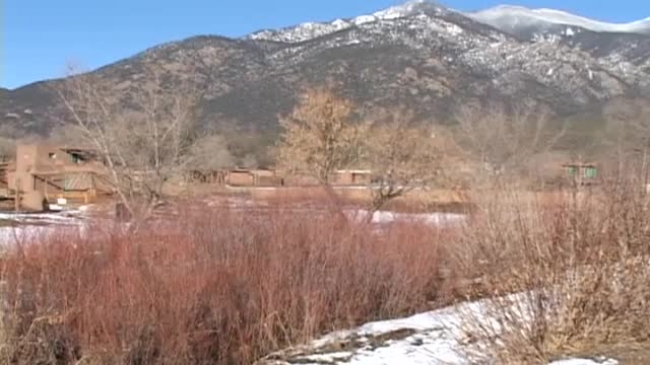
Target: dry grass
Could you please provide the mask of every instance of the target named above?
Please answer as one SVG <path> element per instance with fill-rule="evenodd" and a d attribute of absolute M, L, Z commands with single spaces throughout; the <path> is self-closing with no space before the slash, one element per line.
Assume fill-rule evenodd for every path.
<path fill-rule="evenodd" d="M 248 364 L 270 352 L 305 341 L 319 334 L 371 320 L 395 317 L 427 308 L 440 298 L 443 287 L 439 271 L 445 254 L 439 243 L 444 232 L 422 226 L 395 226 L 379 235 L 368 226 L 302 213 L 296 214 L 279 209 L 260 211 L 252 214 L 210 210 L 187 210 L 175 221 L 160 222 L 142 229 L 137 236 L 125 236 L 118 227 L 92 227 L 92 240 L 76 232 L 62 230 L 52 236 L 26 244 L 2 259 L 2 275 L 5 285 L 5 345 L 2 352 L 2 362 L 14 364 Z"/>
<path fill-rule="evenodd" d="M 468 346 L 468 356 L 479 363 L 494 359 L 503 364 L 546 364 L 549 360 L 576 355 L 607 355 L 607 349 L 621 345 L 644 348 L 650 343 L 650 261 L 648 199 L 634 184 L 607 185 L 599 192 L 580 191 L 570 192 L 552 206 L 529 200 L 525 205 L 515 191 L 507 191 L 491 196 L 483 195 L 481 218 L 457 237 L 455 256 L 464 275 L 480 277 L 476 292 L 465 294 L 493 296 L 481 313 L 464 313 L 467 339 L 476 346 Z"/>

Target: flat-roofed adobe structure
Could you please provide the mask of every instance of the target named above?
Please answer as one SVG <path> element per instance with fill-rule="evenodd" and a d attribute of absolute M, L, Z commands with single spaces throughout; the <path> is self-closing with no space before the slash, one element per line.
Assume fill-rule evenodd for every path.
<path fill-rule="evenodd" d="M 40 192 L 49 202 L 59 198 L 91 200 L 101 193 L 111 193 L 112 189 L 104 178 L 107 172 L 104 165 L 95 153 L 87 149 L 66 146 L 43 144 L 18 144 L 16 151 L 16 159 L 5 172 L 7 188 L 10 194 L 28 194 L 34 192 Z"/>

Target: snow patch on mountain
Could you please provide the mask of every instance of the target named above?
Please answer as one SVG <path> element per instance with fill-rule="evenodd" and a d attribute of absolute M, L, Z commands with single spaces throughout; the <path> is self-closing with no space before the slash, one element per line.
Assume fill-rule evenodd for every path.
<path fill-rule="evenodd" d="M 285 28 L 277 30 L 264 30 L 250 35 L 246 38 L 257 40 L 275 41 L 289 43 L 297 43 L 329 34 L 345 29 L 349 28 L 355 24 L 342 19 L 338 19 L 330 23 L 320 23 L 312 22 L 304 23 L 296 27 Z"/>
<path fill-rule="evenodd" d="M 312 22 L 304 23 L 294 27 L 290 27 L 277 30 L 264 30 L 251 34 L 246 38 L 257 40 L 276 41 L 288 43 L 297 43 L 302 42 L 323 36 L 342 30 L 357 26 L 384 21 L 389 21 L 425 13 L 442 14 L 446 9 L 428 0 L 413 0 L 402 5 L 396 6 L 370 14 L 358 16 L 351 19 L 338 19 L 332 22 L 320 22 L 316 23 Z"/>
<path fill-rule="evenodd" d="M 431 1 L 425 0 L 414 0 L 399 6 L 391 7 L 385 10 L 379 11 L 374 13 L 373 16 L 379 19 L 387 20 L 401 18 L 418 14 L 425 12 L 432 12 L 436 14 L 440 14 L 447 10 L 445 8 Z"/>
<path fill-rule="evenodd" d="M 566 25 L 578 27 L 597 32 L 630 33 L 650 34 L 650 17 L 645 19 L 633 22 L 620 24 L 603 22 L 595 20 L 558 10 L 541 8 L 542 9 L 530 9 L 522 6 L 502 5 L 494 8 L 476 12 L 465 13 L 465 15 L 475 20 L 492 26 L 503 31 L 510 32 L 516 31 L 525 28 L 542 28 L 546 26 L 561 25 Z"/>
<path fill-rule="evenodd" d="M 531 9 L 520 6 L 503 5 L 482 11 L 465 13 L 448 9 L 429 0 L 414 0 L 398 6 L 394 6 L 371 14 L 362 15 L 351 19 L 338 19 L 331 22 L 310 22 L 291 27 L 274 30 L 265 30 L 254 33 L 245 38 L 257 40 L 275 41 L 294 44 L 307 41 L 353 27 L 368 26 L 383 22 L 391 22 L 403 19 L 425 16 L 432 24 L 437 18 L 447 15 L 466 17 L 465 19 L 487 25 L 509 34 L 515 34 L 519 31 L 532 29 L 542 34 L 549 30 L 559 26 L 565 26 L 561 34 L 567 37 L 571 37 L 584 30 L 599 32 L 646 34 L 650 35 L 650 17 L 642 20 L 623 24 L 608 23 L 591 19 L 563 11 L 551 9 Z"/>

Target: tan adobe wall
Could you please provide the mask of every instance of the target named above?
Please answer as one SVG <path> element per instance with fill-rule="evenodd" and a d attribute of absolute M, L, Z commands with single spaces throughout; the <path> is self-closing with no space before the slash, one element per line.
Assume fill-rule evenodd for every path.
<path fill-rule="evenodd" d="M 254 186 L 254 177 L 251 173 L 247 171 L 243 172 L 235 171 L 237 172 L 229 172 L 226 177 L 226 183 L 230 185 L 241 186 Z"/>

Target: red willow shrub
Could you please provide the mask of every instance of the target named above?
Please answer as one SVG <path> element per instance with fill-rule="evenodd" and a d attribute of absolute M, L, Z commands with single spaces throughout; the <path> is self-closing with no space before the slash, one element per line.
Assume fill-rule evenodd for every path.
<path fill-rule="evenodd" d="M 5 285 L 5 359 L 17 364 L 73 363 L 82 358 L 103 363 L 154 364 L 247 364 L 272 351 L 305 341 L 319 334 L 368 321 L 408 314 L 428 308 L 441 297 L 444 282 L 441 278 L 445 253 L 441 244 L 446 233 L 439 229 L 415 224 L 395 224 L 378 234 L 375 226 L 346 222 L 325 213 L 267 208 L 238 211 L 189 209 L 176 217 L 148 225 L 132 237 L 121 233 L 110 224 L 103 226 L 98 222 L 84 234 L 62 229 L 10 251 L 2 259 L 2 275 Z"/>

